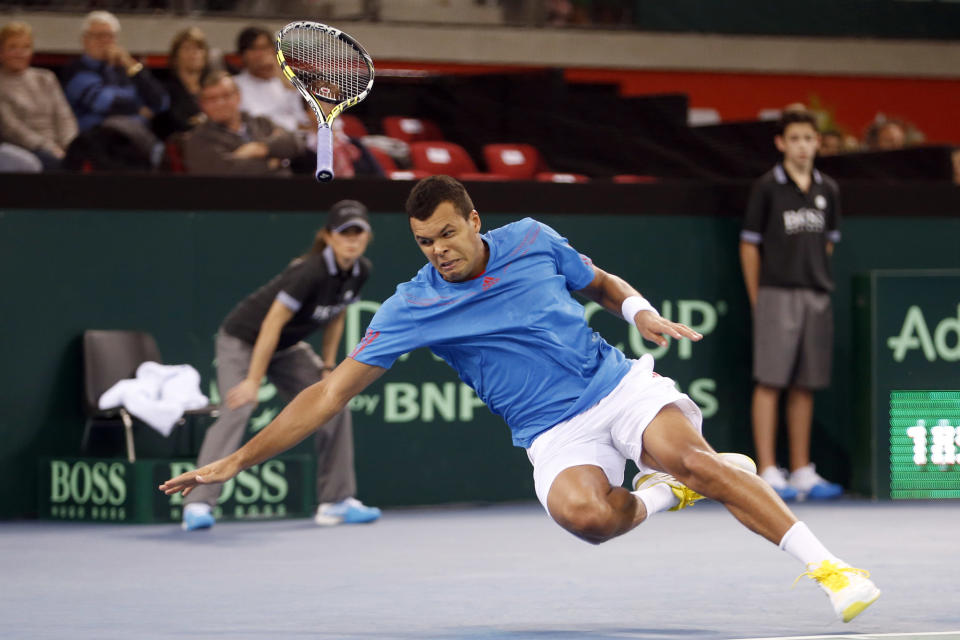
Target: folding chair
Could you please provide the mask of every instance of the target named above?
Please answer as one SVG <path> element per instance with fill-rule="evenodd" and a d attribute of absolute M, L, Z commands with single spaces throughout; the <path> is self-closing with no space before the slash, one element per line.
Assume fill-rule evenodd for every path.
<path fill-rule="evenodd" d="M 87 417 L 80 450 L 84 453 L 88 447 L 91 428 L 97 423 L 123 427 L 128 462 L 134 462 L 136 458 L 133 435 L 133 418 L 125 408 L 101 410 L 98 405 L 100 396 L 118 381 L 133 378 L 139 365 L 147 361 L 163 363 L 155 340 L 151 334 L 141 331 L 101 330 L 86 330 L 83 336 L 84 395 L 83 399 L 84 411 Z M 207 415 L 215 418 L 219 408 L 216 404 L 202 408 L 186 411 L 184 415 Z"/>

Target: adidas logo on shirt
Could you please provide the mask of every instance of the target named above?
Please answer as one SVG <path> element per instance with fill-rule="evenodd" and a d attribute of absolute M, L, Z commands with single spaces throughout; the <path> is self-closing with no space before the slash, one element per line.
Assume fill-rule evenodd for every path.
<path fill-rule="evenodd" d="M 482 290 L 486 291 L 490 288 L 495 284 L 499 282 L 499 278 L 489 276 L 485 276 L 483 280 L 482 285 Z"/>

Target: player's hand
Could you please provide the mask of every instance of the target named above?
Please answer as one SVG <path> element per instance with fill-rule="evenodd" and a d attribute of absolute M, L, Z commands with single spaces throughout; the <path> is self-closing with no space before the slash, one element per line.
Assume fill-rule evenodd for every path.
<path fill-rule="evenodd" d="M 668 342 L 667 337 L 678 339 L 685 338 L 695 341 L 701 340 L 703 336 L 685 325 L 678 323 L 672 322 L 651 311 L 641 311 L 636 315 L 635 320 L 638 330 L 643 338 L 660 346 L 666 346 Z"/>
<path fill-rule="evenodd" d="M 159 490 L 168 495 L 181 493 L 186 497 L 196 485 L 222 483 L 236 476 L 241 470 L 231 457 L 227 457 L 195 470 L 184 473 L 159 485 Z"/>
<path fill-rule="evenodd" d="M 258 400 L 259 382 L 246 379 L 229 390 L 226 399 L 228 409 L 235 409 L 250 404 L 256 406 Z"/>

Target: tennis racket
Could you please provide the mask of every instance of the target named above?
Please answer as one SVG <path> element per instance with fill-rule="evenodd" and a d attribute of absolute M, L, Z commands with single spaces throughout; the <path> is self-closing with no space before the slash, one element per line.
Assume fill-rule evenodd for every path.
<path fill-rule="evenodd" d="M 340 113 L 362 101 L 373 90 L 374 70 L 372 59 L 355 39 L 338 29 L 316 22 L 298 21 L 286 25 L 279 33 L 277 39 L 277 59 L 284 74 L 312 108 L 318 121 L 317 158 L 316 178 L 323 183 L 334 179 L 331 123 Z M 322 103 L 333 105 L 326 116 L 321 108 Z"/>

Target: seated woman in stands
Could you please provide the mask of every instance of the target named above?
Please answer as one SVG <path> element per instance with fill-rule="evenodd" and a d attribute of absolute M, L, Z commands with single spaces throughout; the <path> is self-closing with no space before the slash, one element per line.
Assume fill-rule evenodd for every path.
<path fill-rule="evenodd" d="M 168 60 L 169 67 L 171 74 L 164 84 L 170 99 L 169 108 L 154 118 L 154 130 L 159 138 L 164 139 L 175 133 L 187 131 L 205 119 L 198 102 L 201 78 L 209 69 L 209 48 L 204 34 L 198 27 L 191 27 L 176 34 L 172 42 Z"/>
<path fill-rule="evenodd" d="M 33 153 L 47 170 L 59 168 L 67 147 L 77 133 L 77 122 L 55 76 L 51 71 L 30 66 L 33 54 L 32 28 L 24 22 L 11 22 L 0 28 L 0 139 L 23 148 Z"/>

